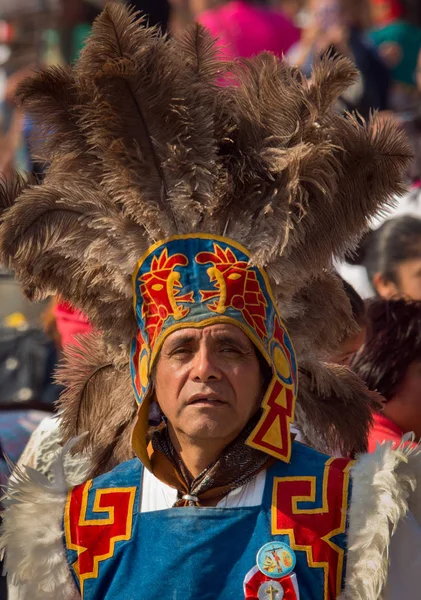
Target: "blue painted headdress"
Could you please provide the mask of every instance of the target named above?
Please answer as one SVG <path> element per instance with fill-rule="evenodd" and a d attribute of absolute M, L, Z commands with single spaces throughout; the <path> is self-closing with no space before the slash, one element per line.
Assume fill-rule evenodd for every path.
<path fill-rule="evenodd" d="M 275 304 L 266 272 L 250 264 L 250 255 L 246 249 L 232 240 L 204 234 L 194 234 L 183 236 L 176 236 L 152 246 L 139 262 L 133 274 L 133 283 L 138 333 L 132 344 L 131 359 L 131 372 L 136 398 L 140 405 L 138 420 L 133 438 L 134 449 L 147 465 L 146 440 L 151 390 L 151 374 L 165 338 L 176 330 L 188 327 L 203 327 L 216 323 L 230 323 L 241 328 L 251 340 L 272 369 L 272 379 L 262 402 L 263 414 L 247 441 L 249 445 L 282 460 L 289 461 L 291 451 L 290 424 L 294 416 L 294 408 L 297 391 L 297 367 L 293 346 Z"/>

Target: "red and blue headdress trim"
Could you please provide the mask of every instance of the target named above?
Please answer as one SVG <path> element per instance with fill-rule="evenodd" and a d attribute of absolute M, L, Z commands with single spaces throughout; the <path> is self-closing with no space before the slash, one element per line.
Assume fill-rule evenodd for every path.
<path fill-rule="evenodd" d="M 133 439 L 134 449 L 147 466 L 146 438 L 151 390 L 151 373 L 163 343 L 167 336 L 179 328 L 204 327 L 216 323 L 227 322 L 240 327 L 251 340 L 271 367 L 273 376 L 262 403 L 263 413 L 256 427 L 248 439 L 247 444 L 285 461 L 289 461 L 291 450 L 289 427 L 294 415 L 294 408 L 297 391 L 297 367 L 293 346 L 275 304 L 268 277 L 264 271 L 250 263 L 250 255 L 246 249 L 230 239 L 202 234 L 176 236 L 152 246 L 140 260 L 133 275 L 134 308 L 138 325 L 138 333 L 132 344 L 131 357 L 131 372 L 135 396 L 140 406 L 138 421 Z"/>

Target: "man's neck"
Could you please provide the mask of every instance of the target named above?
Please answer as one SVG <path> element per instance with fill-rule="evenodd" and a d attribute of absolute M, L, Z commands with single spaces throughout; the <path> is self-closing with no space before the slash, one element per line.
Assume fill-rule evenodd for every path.
<path fill-rule="evenodd" d="M 202 472 L 216 461 L 222 454 L 229 442 L 225 440 L 204 440 L 196 441 L 188 437 L 176 433 L 170 428 L 169 430 L 170 438 L 175 449 L 193 480 L 199 476 Z"/>

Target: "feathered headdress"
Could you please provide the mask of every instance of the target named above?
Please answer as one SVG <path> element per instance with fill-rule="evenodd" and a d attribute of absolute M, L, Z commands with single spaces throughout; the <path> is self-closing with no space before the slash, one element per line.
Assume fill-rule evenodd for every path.
<path fill-rule="evenodd" d="M 0 236 L 1 259 L 15 271 L 27 295 L 36 301 L 57 293 L 84 312 L 101 335 L 86 341 L 83 348 L 73 350 L 62 376 L 68 388 L 62 398 L 64 431 L 66 439 L 87 429 L 98 472 L 131 455 L 128 440 L 137 409 L 130 382 L 130 343 L 140 332 L 139 319 L 145 318 L 143 304 L 133 311 L 132 273 L 136 270 L 135 286 L 146 273 L 136 266 L 151 245 L 174 236 L 222 236 L 248 250 L 241 255 L 261 282 L 265 270 L 277 310 L 294 346 L 300 372 L 296 419 L 306 438 L 320 450 L 363 451 L 375 398 L 347 368 L 325 364 L 328 353 L 355 327 L 348 299 L 332 267 L 332 257 L 340 257 L 356 244 L 371 217 L 402 191 L 401 178 L 411 154 L 402 133 L 394 125 L 373 120 L 367 125 L 351 115 L 341 116 L 334 111 L 335 100 L 356 78 L 356 70 L 346 58 L 322 58 L 316 62 L 310 79 L 269 53 L 226 66 L 220 61 L 209 34 L 199 26 L 192 27 L 178 39 L 169 40 L 147 27 L 133 12 L 119 5 L 109 5 L 95 22 L 91 36 L 77 64 L 71 70 L 54 67 L 40 72 L 20 86 L 20 97 L 24 108 L 38 124 L 38 155 L 48 166 L 43 184 L 25 186 L 17 182 L 3 191 L 3 214 Z M 147 268 L 155 271 L 166 266 L 162 252 Z M 233 250 L 228 241 L 221 251 Z"/>

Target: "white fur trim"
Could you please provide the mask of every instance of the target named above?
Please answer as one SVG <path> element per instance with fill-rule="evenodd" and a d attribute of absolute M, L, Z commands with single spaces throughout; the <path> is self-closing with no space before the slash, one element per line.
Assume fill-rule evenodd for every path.
<path fill-rule="evenodd" d="M 401 464 L 399 468 L 402 474 L 407 476 L 410 480 L 414 480 L 416 484 L 408 499 L 408 505 L 411 512 L 420 526 L 421 526 L 421 445 L 416 448 L 406 453 L 406 461 Z M 415 436 L 412 433 L 404 435 L 403 442 L 413 442 Z"/>
<path fill-rule="evenodd" d="M 417 471 L 421 476 L 421 449 L 402 444 L 394 450 L 391 442 L 378 445 L 374 453 L 361 456 L 355 465 L 351 473 L 353 485 L 349 519 L 347 566 L 345 587 L 339 600 L 380 600 L 383 596 L 389 568 L 389 550 L 391 538 L 400 522 L 408 513 L 408 506 L 417 487 Z M 421 488 L 421 479 L 418 480 Z"/>
<path fill-rule="evenodd" d="M 77 442 L 79 438 L 65 446 L 52 467 L 54 475 L 54 484 L 43 475 L 29 467 L 15 468 L 11 478 L 8 492 L 3 502 L 6 508 L 3 514 L 2 534 L 0 540 L 0 550 L 6 551 L 5 567 L 12 584 L 19 589 L 19 600 L 80 600 L 80 594 L 74 582 L 67 563 L 63 542 L 62 522 L 68 489 L 63 466 L 63 458 L 73 444 Z"/>

